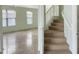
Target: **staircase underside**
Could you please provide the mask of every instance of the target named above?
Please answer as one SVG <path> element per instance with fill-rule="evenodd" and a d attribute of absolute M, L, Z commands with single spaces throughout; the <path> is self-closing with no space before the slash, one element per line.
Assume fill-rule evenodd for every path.
<path fill-rule="evenodd" d="M 52 25 L 48 27 L 50 28 L 44 32 L 44 36 L 45 40 L 44 43 L 45 41 L 44 52 L 46 54 L 71 54 L 70 49 L 69 51 L 69 47 L 64 36 L 64 22 L 60 20 L 56 19 L 56 21 L 55 19 L 53 23 L 50 24 Z"/>

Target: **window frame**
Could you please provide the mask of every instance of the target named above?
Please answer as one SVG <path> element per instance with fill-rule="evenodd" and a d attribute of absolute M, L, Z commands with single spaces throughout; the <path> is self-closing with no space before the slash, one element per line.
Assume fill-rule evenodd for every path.
<path fill-rule="evenodd" d="M 31 11 L 26 11 L 26 17 L 27 23 L 28 25 L 32 25 L 33 23 L 33 12 Z M 31 21 L 32 22 L 28 22 L 29 18 Z M 32 16 L 27 16 L 30 15 Z"/>
<path fill-rule="evenodd" d="M 6 19 L 4 20 L 6 20 L 6 26 L 1 25 L 3 26 L 1 27 L 11 27 L 16 26 L 16 18 L 17 17 L 13 18 L 8 17 L 8 13 L 9 15 L 8 11 L 10 11 L 6 9 L 2 9 L 5 10 L 6 14 L 5 12 L 6 18 L 4 18 L 2 15 L 2 20 Z M 15 25 L 9 26 L 9 19 L 15 19 Z M 14 9 L 13 11 L 16 13 L 16 11 Z M 2 14 L 3 16 L 3 11 Z M 15 15 L 16 17 L 16 14 Z M 3 23 L 3 22 L 2 21 L 2 23 Z"/>

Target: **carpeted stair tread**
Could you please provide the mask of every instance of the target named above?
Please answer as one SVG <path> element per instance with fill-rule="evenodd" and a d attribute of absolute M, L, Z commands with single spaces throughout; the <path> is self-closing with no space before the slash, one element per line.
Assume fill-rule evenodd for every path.
<path fill-rule="evenodd" d="M 45 44 L 45 50 L 51 50 L 49 51 L 58 50 L 67 50 L 68 49 L 68 45 L 66 44 Z"/>
<path fill-rule="evenodd" d="M 65 22 L 62 20 L 54 19 L 54 22 L 61 23 Z"/>
<path fill-rule="evenodd" d="M 49 30 L 53 30 L 64 31 L 64 29 L 61 25 L 61 27 L 57 26 L 49 26 Z"/>
<path fill-rule="evenodd" d="M 68 45 L 64 36 L 64 22 L 63 21 L 58 19 L 54 19 L 53 23 L 51 23 L 51 26 L 50 24 L 49 29 L 44 31 L 44 44 L 45 42 L 44 46 L 44 50 L 45 54 L 71 54 L 69 50 L 69 45 Z"/>
<path fill-rule="evenodd" d="M 70 50 L 56 50 L 58 51 L 54 50 L 52 51 L 46 51 L 45 54 L 71 54 Z"/>
<path fill-rule="evenodd" d="M 66 43 L 66 40 L 63 38 L 59 38 L 61 39 L 57 38 L 45 38 L 45 43 Z"/>
<path fill-rule="evenodd" d="M 64 27 L 64 24 L 62 23 L 51 23 L 51 26 L 59 26 Z"/>
<path fill-rule="evenodd" d="M 53 30 L 47 30 L 43 32 L 46 33 L 64 33 L 59 31 Z"/>

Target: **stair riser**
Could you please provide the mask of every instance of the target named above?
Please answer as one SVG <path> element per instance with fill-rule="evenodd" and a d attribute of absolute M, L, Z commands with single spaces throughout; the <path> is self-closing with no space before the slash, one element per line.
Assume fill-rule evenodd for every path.
<path fill-rule="evenodd" d="M 63 21 L 57 20 L 52 21 L 55 23 L 63 23 Z"/>
<path fill-rule="evenodd" d="M 64 37 L 64 35 L 62 34 L 54 34 L 48 33 L 50 34 L 47 33 L 43 36 L 48 37 Z"/>
<path fill-rule="evenodd" d="M 64 29 L 64 27 L 57 25 L 59 26 L 49 26 L 49 28 L 53 28 L 60 29 Z"/>
<path fill-rule="evenodd" d="M 46 48 L 43 50 L 48 51 L 53 51 L 64 50 L 68 50 L 68 48 L 66 49 L 46 49 Z"/>
<path fill-rule="evenodd" d="M 51 26 L 61 27 L 64 28 L 64 26 L 62 25 L 51 24 Z"/>
<path fill-rule="evenodd" d="M 72 53 L 68 50 L 60 50 L 56 51 L 45 51 L 46 54 L 70 54 Z"/>
<path fill-rule="evenodd" d="M 49 27 L 49 30 L 53 30 L 64 31 L 64 30 L 65 29 L 61 28 Z"/>
<path fill-rule="evenodd" d="M 57 23 L 54 22 L 50 24 L 55 24 L 64 25 L 64 23 Z"/>
<path fill-rule="evenodd" d="M 64 30 L 64 28 L 60 27 L 56 27 L 50 26 L 49 29 L 53 29 L 60 30 Z"/>
<path fill-rule="evenodd" d="M 45 40 L 45 43 L 54 43 L 52 44 L 57 43 L 57 44 L 60 43 L 66 43 L 66 41 L 64 40 Z"/>
<path fill-rule="evenodd" d="M 62 32 L 48 32 L 46 33 L 45 31 L 44 35 L 59 35 L 63 36 L 65 34 Z"/>
<path fill-rule="evenodd" d="M 46 46 L 45 49 L 50 51 L 53 50 L 67 50 L 68 48 L 63 45 L 64 46 Z"/>
<path fill-rule="evenodd" d="M 51 23 L 51 27 L 52 26 L 64 27 L 65 26 L 61 23 L 59 24 L 55 23 Z"/>
<path fill-rule="evenodd" d="M 53 37 L 61 38 L 65 38 L 62 36 L 45 36 L 43 37 L 48 37 L 53 38 L 51 37 L 55 38 Z"/>

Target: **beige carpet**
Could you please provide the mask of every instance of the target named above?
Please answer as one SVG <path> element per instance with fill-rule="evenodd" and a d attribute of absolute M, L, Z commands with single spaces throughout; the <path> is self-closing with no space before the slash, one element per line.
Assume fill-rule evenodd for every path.
<path fill-rule="evenodd" d="M 71 53 L 69 49 L 69 47 L 64 36 L 64 22 L 60 20 L 56 19 L 55 19 L 53 23 L 52 22 L 50 27 L 49 25 L 49 30 L 46 30 L 44 33 L 45 43 L 45 47 L 44 51 L 46 51 L 43 53 L 48 54 L 70 54 Z"/>

